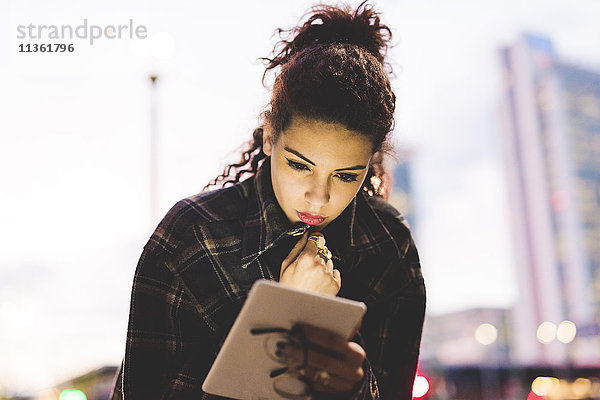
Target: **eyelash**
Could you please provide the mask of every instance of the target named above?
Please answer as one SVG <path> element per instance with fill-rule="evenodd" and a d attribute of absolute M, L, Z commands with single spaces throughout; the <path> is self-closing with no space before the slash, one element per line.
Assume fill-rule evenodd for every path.
<path fill-rule="evenodd" d="M 304 164 L 292 161 L 292 160 L 286 158 L 288 165 L 292 168 L 297 171 L 310 171 L 310 168 Z M 357 181 L 357 176 L 359 175 L 342 173 L 336 175 L 342 182 L 349 183 Z"/>

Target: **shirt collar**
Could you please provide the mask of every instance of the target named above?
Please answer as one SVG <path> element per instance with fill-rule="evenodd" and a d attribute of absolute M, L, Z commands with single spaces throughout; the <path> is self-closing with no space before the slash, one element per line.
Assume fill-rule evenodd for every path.
<path fill-rule="evenodd" d="M 302 223 L 292 224 L 278 204 L 272 187 L 270 163 L 270 157 L 266 157 L 253 178 L 248 199 L 248 207 L 244 224 L 242 259 L 243 265 L 249 264 L 263 252 L 276 244 L 278 240 L 285 237 L 302 235 L 310 226 Z"/>
<path fill-rule="evenodd" d="M 301 235 L 311 227 L 302 223 L 294 224 L 290 222 L 278 203 L 273 190 L 271 178 L 271 160 L 268 156 L 259 168 L 254 177 L 249 179 L 248 207 L 244 224 L 242 260 L 244 266 L 248 265 L 264 252 L 276 244 L 279 239 L 290 236 Z M 389 240 L 394 241 L 387 229 L 367 199 L 366 194 L 361 190 L 342 213 L 323 230 L 327 238 L 328 245 L 334 253 L 340 254 L 349 250 L 356 252 L 376 252 L 376 247 L 372 242 L 375 237 L 380 244 Z"/>

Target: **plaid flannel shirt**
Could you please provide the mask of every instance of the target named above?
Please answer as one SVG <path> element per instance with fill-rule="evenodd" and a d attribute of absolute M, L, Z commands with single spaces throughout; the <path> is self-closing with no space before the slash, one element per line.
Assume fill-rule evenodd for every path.
<path fill-rule="evenodd" d="M 203 393 L 201 386 L 245 300 L 250 287 L 258 279 L 278 280 L 281 263 L 299 237 L 292 234 L 308 230 L 308 225 L 292 225 L 279 206 L 272 189 L 270 174 L 270 161 L 268 157 L 253 178 L 223 189 L 198 194 L 180 201 L 165 216 L 145 246 L 137 267 L 133 285 L 125 355 L 114 386 L 112 399 L 140 400 L 163 399 L 219 399 L 219 397 Z M 339 296 L 365 302 L 367 309 L 360 331 L 355 340 L 362 344 L 367 354 L 364 379 L 354 390 L 352 399 L 412 399 L 412 387 L 417 365 L 425 308 L 425 289 L 417 252 L 409 231 L 401 215 L 382 199 L 368 196 L 362 190 L 342 213 L 322 231 L 333 256 L 334 266 L 341 271 L 342 287 Z"/>

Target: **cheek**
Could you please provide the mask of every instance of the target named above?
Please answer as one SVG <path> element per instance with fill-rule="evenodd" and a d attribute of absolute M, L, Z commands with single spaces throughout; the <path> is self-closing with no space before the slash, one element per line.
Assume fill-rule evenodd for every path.
<path fill-rule="evenodd" d="M 338 193 L 338 196 L 339 194 L 337 201 L 341 203 L 345 203 L 347 205 L 355 196 L 362 185 L 354 184 L 343 184 L 342 189 L 341 187 Z"/>
<path fill-rule="evenodd" d="M 357 183 L 356 181 L 353 185 L 348 185 L 348 187 L 345 196 L 346 205 L 350 203 L 360 192 L 362 189 L 364 183 L 362 179 L 359 179 Z"/>
<path fill-rule="evenodd" d="M 285 206 L 292 207 L 294 206 L 294 202 L 297 202 L 302 197 L 303 191 L 301 183 L 302 183 L 297 174 L 292 171 L 287 171 L 286 168 L 281 168 L 277 173 L 273 180 L 277 188 L 278 196 L 280 200 L 286 203 Z"/>

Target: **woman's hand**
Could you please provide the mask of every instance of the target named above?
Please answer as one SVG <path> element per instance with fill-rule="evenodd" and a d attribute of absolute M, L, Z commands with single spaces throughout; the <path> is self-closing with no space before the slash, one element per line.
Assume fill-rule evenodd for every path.
<path fill-rule="evenodd" d="M 305 377 L 312 388 L 320 392 L 339 393 L 351 391 L 358 382 L 362 380 L 364 373 L 362 366 L 366 356 L 365 350 L 357 343 L 348 340 L 330 331 L 304 324 L 302 331 L 308 350 L 305 355 L 304 349 L 291 343 L 286 344 L 280 348 L 281 356 L 286 359 L 291 366 L 299 369 L 299 373 Z"/>
<path fill-rule="evenodd" d="M 325 238 L 320 232 L 314 232 L 309 235 L 319 237 L 315 240 L 308 240 L 308 233 L 305 233 L 282 263 L 280 275 L 280 282 L 300 289 L 326 294 L 336 295 L 341 288 L 341 278 L 339 270 L 334 269 L 332 260 L 327 260 L 322 256 L 318 254 L 319 247 L 325 246 Z"/>

